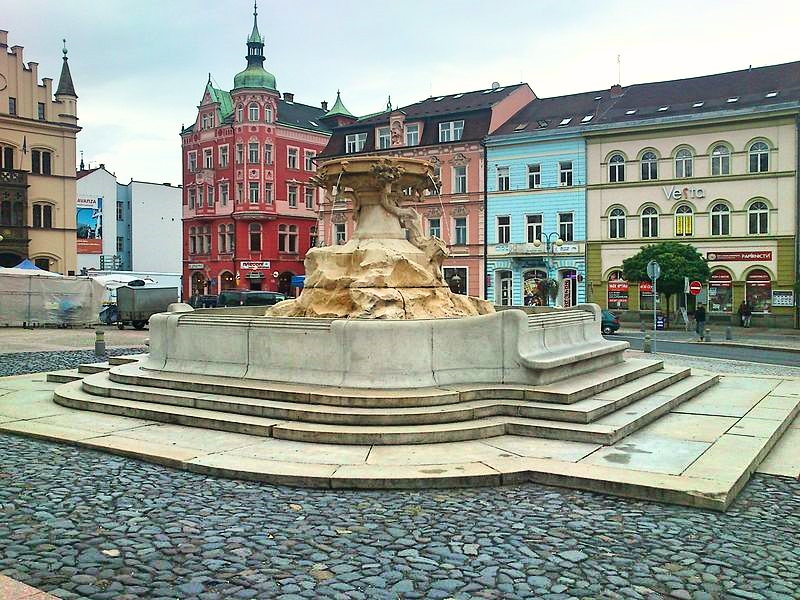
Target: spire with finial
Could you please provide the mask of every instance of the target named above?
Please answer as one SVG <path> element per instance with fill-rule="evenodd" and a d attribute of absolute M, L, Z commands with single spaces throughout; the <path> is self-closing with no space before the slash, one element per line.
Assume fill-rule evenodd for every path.
<path fill-rule="evenodd" d="M 81 155 L 81 159 L 79 169 L 81 171 L 85 170 L 84 156 L 84 152 L 82 149 L 80 153 Z"/>
<path fill-rule="evenodd" d="M 389 94 L 386 108 L 387 112 L 391 112 L 393 110 L 391 101 L 391 97 Z"/>
<path fill-rule="evenodd" d="M 253 28 L 251 33 L 247 40 L 247 65 L 246 69 L 234 77 L 234 88 L 266 88 L 272 90 L 277 90 L 276 86 L 275 77 L 264 70 L 263 64 L 265 60 L 264 51 L 264 39 L 260 34 L 258 30 L 257 17 L 257 1 L 254 0 L 254 10 L 253 14 L 254 18 Z"/>
<path fill-rule="evenodd" d="M 254 0 L 254 20 L 253 29 L 248 39 L 248 43 L 258 43 L 263 45 L 263 39 L 260 34 L 258 30 L 257 19 L 257 0 Z"/>
<path fill-rule="evenodd" d="M 344 105 L 341 99 L 339 90 L 337 90 L 337 95 L 336 100 L 332 108 L 326 113 L 325 117 L 332 116 L 340 116 L 353 117 L 352 113 L 349 112 Z"/>
<path fill-rule="evenodd" d="M 67 54 L 66 39 L 63 39 L 63 63 L 58 86 L 55 94 L 56 96 L 63 95 L 71 96 L 77 99 L 77 95 L 75 91 L 69 67 Z"/>

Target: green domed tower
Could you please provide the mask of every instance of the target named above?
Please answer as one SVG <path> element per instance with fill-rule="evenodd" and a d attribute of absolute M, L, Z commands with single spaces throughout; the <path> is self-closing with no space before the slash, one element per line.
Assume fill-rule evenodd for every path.
<path fill-rule="evenodd" d="M 257 23 L 257 4 L 254 3 L 254 22 L 253 29 L 247 41 L 248 52 L 246 57 L 247 61 L 247 68 L 234 76 L 234 90 L 244 88 L 259 88 L 277 91 L 275 76 L 265 70 L 262 63 L 265 61 L 264 50 L 264 41 L 258 30 Z"/>

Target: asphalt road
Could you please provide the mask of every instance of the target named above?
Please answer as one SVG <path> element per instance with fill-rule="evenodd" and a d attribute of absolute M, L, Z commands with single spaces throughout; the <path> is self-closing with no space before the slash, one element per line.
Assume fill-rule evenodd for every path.
<path fill-rule="evenodd" d="M 765 349 L 731 345 L 727 346 L 710 343 L 669 341 L 656 339 L 657 352 L 709 358 L 740 361 L 796 367 L 800 366 L 800 353 L 771 349 Z M 643 350 L 643 334 L 614 334 L 606 339 L 629 341 L 632 350 Z"/>

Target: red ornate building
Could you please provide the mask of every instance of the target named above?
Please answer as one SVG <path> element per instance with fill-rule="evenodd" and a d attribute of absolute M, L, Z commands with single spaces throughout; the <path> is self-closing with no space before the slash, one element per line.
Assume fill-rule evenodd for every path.
<path fill-rule="evenodd" d="M 290 292 L 294 276 L 303 274 L 303 260 L 307 251 L 317 240 L 318 191 L 307 184 L 316 167 L 314 161 L 330 138 L 330 126 L 340 122 L 342 115 L 334 108 L 328 112 L 326 102 L 317 107 L 296 103 L 292 93 L 279 93 L 274 76 L 264 69 L 264 41 L 257 28 L 257 12 L 254 12 L 254 26 L 247 42 L 247 68 L 235 76 L 233 89 L 229 92 L 214 86 L 210 74 L 194 123 L 182 130 L 183 190 L 183 267 L 184 297 L 200 294 L 216 294 L 225 289 L 236 288 Z"/>

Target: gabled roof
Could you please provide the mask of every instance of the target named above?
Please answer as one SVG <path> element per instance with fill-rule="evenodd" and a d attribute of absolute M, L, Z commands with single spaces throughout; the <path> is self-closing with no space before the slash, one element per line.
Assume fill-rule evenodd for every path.
<path fill-rule="evenodd" d="M 534 100 L 509 119 L 494 133 L 498 135 L 545 130 L 555 130 L 598 122 L 600 116 L 613 105 L 616 100 L 608 90 L 603 90 L 549 98 L 538 98 Z"/>

